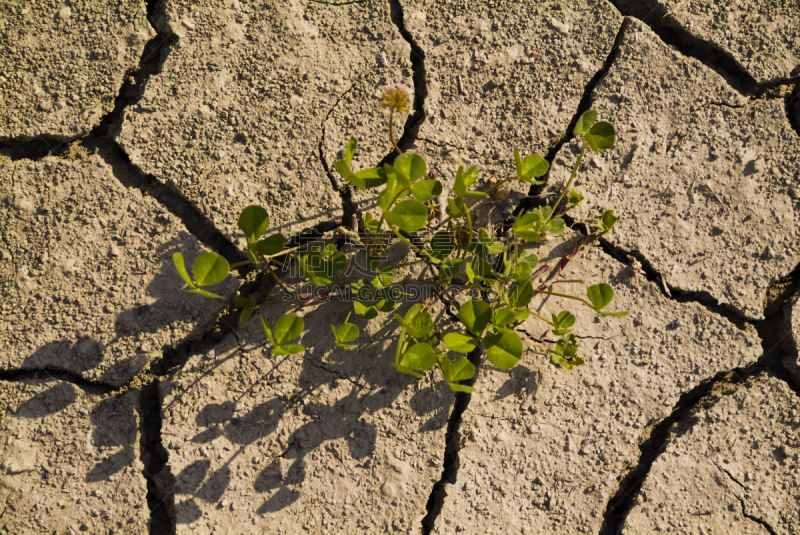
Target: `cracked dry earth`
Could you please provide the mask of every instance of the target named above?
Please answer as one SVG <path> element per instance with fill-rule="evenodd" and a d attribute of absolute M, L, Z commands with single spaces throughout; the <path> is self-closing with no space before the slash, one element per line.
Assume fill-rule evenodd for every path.
<path fill-rule="evenodd" d="M 0 533 L 263 534 L 269 533 L 800 534 L 800 178 L 800 2 L 783 1 L 570 0 L 566 1 L 456 0 L 149 0 L 8 0 L 0 4 L 0 498 Z M 274 227 L 290 237 L 310 228 L 323 232 L 373 208 L 374 197 L 348 189 L 332 167 L 351 134 L 360 140 L 356 166 L 373 166 L 390 155 L 376 95 L 387 84 L 403 82 L 415 90 L 414 112 L 398 135 L 401 148 L 424 155 L 449 189 L 457 165 L 480 165 L 485 179 L 512 170 L 511 147 L 544 155 L 551 164 L 547 187 L 515 190 L 491 212 L 499 223 L 566 178 L 579 148 L 569 134 L 580 113 L 591 108 L 617 126 L 618 144 L 605 155 L 587 157 L 576 183 L 586 197 L 570 232 L 580 232 L 605 208 L 621 217 L 612 235 L 570 263 L 567 276 L 614 285 L 616 306 L 631 315 L 599 321 L 577 310 L 586 365 L 566 372 L 532 349 L 546 329 L 529 320 L 518 328 L 532 346 L 518 365 L 507 373 L 486 365 L 480 354 L 474 394 L 453 394 L 437 380 L 400 377 L 391 366 L 396 324 L 369 324 L 356 352 L 335 348 L 327 327 L 348 315 L 346 304 L 330 304 L 305 312 L 304 353 L 274 369 L 257 320 L 238 328 L 229 305 L 185 293 L 170 256 L 179 251 L 190 261 L 207 249 L 239 262 L 244 242 L 235 229 L 238 212 L 253 201 L 268 208 Z M 272 284 L 242 270 L 215 291 L 267 294 Z M 533 248 L 540 258 L 557 258 L 571 243 L 569 235 Z M 545 313 L 563 306 L 555 298 L 542 305 Z"/>

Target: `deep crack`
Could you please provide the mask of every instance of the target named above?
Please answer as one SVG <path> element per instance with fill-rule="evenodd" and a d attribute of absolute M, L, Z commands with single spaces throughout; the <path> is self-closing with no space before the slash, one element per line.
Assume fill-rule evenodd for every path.
<path fill-rule="evenodd" d="M 428 95 L 427 80 L 427 73 L 425 63 L 425 53 L 405 26 L 404 12 L 399 0 L 389 0 L 391 21 L 397 28 L 402 37 L 409 45 L 411 49 L 412 77 L 414 88 L 414 100 L 411 113 L 407 118 L 403 133 L 397 141 L 397 146 L 404 150 L 414 144 L 420 127 L 426 118 L 425 103 Z M 390 153 L 384 160 L 388 163 L 394 158 L 394 153 Z"/>
<path fill-rule="evenodd" d="M 765 91 L 768 87 L 759 85 L 751 75 L 727 52 L 713 43 L 699 39 L 676 23 L 670 24 L 667 8 L 658 4 L 653 0 L 649 0 L 645 2 L 625 0 L 611 0 L 612 4 L 625 16 L 636 18 L 646 25 L 664 42 L 679 51 L 682 55 L 696 59 L 722 76 L 730 86 L 742 94 L 749 96 Z M 768 84 L 771 87 L 778 84 Z"/>
<path fill-rule="evenodd" d="M 167 468 L 168 454 L 162 443 L 161 435 L 162 423 L 160 407 L 161 402 L 158 389 L 159 381 L 156 377 L 141 388 L 140 403 L 141 412 L 139 416 L 140 422 L 140 459 L 143 464 L 142 473 L 147 483 L 147 493 L 146 497 L 150 513 L 149 535 L 169 535 L 175 531 L 174 497 L 171 491 L 171 476 Z"/>
<path fill-rule="evenodd" d="M 738 371 L 744 376 L 750 375 L 750 367 L 719 373 L 713 378 L 703 382 L 681 395 L 671 412 L 666 418 L 648 423 L 642 434 L 643 441 L 638 445 L 641 452 L 636 464 L 618 478 L 618 490 L 607 502 L 599 535 L 616 535 L 621 531 L 627 516 L 635 504 L 636 497 L 653 464 L 662 452 L 669 437 L 669 430 L 672 425 L 680 420 L 684 420 L 691 410 L 713 389 L 732 389 L 740 380 Z"/>
<path fill-rule="evenodd" d="M 435 526 L 436 520 L 440 513 L 447 495 L 445 484 L 455 484 L 460 463 L 459 458 L 460 445 L 459 434 L 463 414 L 469 404 L 471 397 L 469 393 L 458 392 L 455 396 L 454 404 L 447 427 L 445 438 L 445 448 L 441 478 L 434 484 L 426 506 L 427 513 L 422 521 L 422 535 L 429 535 Z M 482 357 L 482 352 L 479 346 L 466 356 L 476 368 L 475 374 L 466 384 L 472 387 L 479 372 L 479 368 Z"/>

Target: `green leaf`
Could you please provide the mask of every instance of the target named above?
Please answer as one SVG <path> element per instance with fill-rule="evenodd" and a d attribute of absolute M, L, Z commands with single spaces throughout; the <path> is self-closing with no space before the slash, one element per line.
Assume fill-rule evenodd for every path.
<path fill-rule="evenodd" d="M 422 378 L 423 376 L 410 368 L 401 365 L 396 363 L 392 363 L 392 364 L 399 372 L 417 377 L 418 378 Z"/>
<path fill-rule="evenodd" d="M 439 231 L 433 236 L 428 245 L 429 256 L 433 257 L 440 260 L 443 260 L 452 253 L 455 248 L 455 243 L 453 233 L 448 231 Z"/>
<path fill-rule="evenodd" d="M 535 269 L 539 262 L 539 260 L 537 255 L 533 253 L 530 254 L 530 255 L 524 258 L 524 262 L 528 264 L 530 266 L 531 270 Z"/>
<path fill-rule="evenodd" d="M 466 206 L 463 199 L 458 199 L 448 198 L 447 200 L 450 210 L 450 214 L 452 218 L 462 217 L 466 215 Z"/>
<path fill-rule="evenodd" d="M 568 201 L 570 205 L 575 206 L 579 204 L 585 198 L 578 192 L 577 188 L 573 188 L 569 195 Z"/>
<path fill-rule="evenodd" d="M 362 170 L 358 172 L 354 173 L 354 177 L 360 181 L 363 181 L 364 185 L 364 189 L 374 188 L 382 185 L 387 182 L 387 177 L 381 168 L 376 167 Z"/>
<path fill-rule="evenodd" d="M 272 332 L 267 324 L 267 323 L 263 316 L 260 316 L 262 326 L 268 339 L 273 346 L 277 346 L 278 344 L 276 342 Z"/>
<path fill-rule="evenodd" d="M 517 263 L 514 267 L 514 270 L 510 278 L 517 281 L 524 281 L 529 279 L 532 275 L 532 270 L 530 266 L 527 262 L 522 261 Z"/>
<path fill-rule="evenodd" d="M 442 183 L 438 180 L 424 180 L 411 185 L 411 191 L 414 197 L 419 201 L 424 202 L 437 197 L 442 193 Z"/>
<path fill-rule="evenodd" d="M 519 336 L 513 332 L 504 333 L 487 336 L 484 340 L 484 344 L 488 358 L 497 368 L 505 370 L 510 369 L 519 362 L 523 351 L 523 343 Z"/>
<path fill-rule="evenodd" d="M 505 307 L 499 309 L 495 311 L 494 319 L 494 323 L 499 326 L 503 326 L 517 321 L 516 315 L 514 313 L 511 309 Z"/>
<path fill-rule="evenodd" d="M 576 317 L 568 311 L 562 311 L 557 315 L 551 314 L 552 321 L 554 328 L 552 332 L 557 336 L 563 336 L 571 333 L 570 328 L 576 323 Z"/>
<path fill-rule="evenodd" d="M 423 177 L 426 172 L 426 164 L 423 158 L 418 155 L 409 153 L 404 153 L 396 158 L 394 162 L 393 167 L 400 173 L 410 182 L 414 182 Z"/>
<path fill-rule="evenodd" d="M 422 304 L 414 304 L 407 312 L 404 318 L 394 315 L 397 319 L 407 330 L 410 335 L 416 338 L 423 338 L 429 334 L 434 330 L 435 326 L 431 317 L 427 311 L 422 311 Z"/>
<path fill-rule="evenodd" d="M 421 202 L 414 200 L 405 200 L 396 204 L 393 209 L 385 214 L 386 221 L 395 226 L 407 232 L 413 232 L 418 230 L 426 224 L 428 215 L 427 208 Z"/>
<path fill-rule="evenodd" d="M 357 326 L 351 323 L 344 323 L 338 327 L 333 328 L 335 337 L 337 342 L 342 343 L 348 343 L 353 341 L 357 339 L 359 335 L 359 330 Z"/>
<path fill-rule="evenodd" d="M 251 317 L 252 313 L 255 309 L 254 307 L 245 307 L 240 314 L 238 321 L 238 326 L 240 327 L 244 325 L 248 320 Z"/>
<path fill-rule="evenodd" d="M 271 350 L 271 354 L 277 356 L 295 354 L 299 353 L 305 350 L 304 346 L 297 344 L 288 344 L 275 347 Z"/>
<path fill-rule="evenodd" d="M 449 350 L 461 353 L 469 353 L 477 347 L 478 340 L 471 336 L 465 335 L 458 333 L 452 332 L 444 335 L 443 340 L 444 344 Z"/>
<path fill-rule="evenodd" d="M 446 377 L 449 382 L 461 381 L 471 379 L 475 373 L 475 366 L 465 357 L 460 357 L 451 364 L 449 372 L 450 372 Z M 444 360 L 449 362 L 449 358 Z"/>
<path fill-rule="evenodd" d="M 573 370 L 576 366 L 585 364 L 583 359 L 579 357 L 575 357 L 572 359 L 568 360 L 560 356 L 555 353 L 551 353 L 551 359 L 554 364 L 562 366 L 565 370 Z"/>
<path fill-rule="evenodd" d="M 618 219 L 615 215 L 613 210 L 608 210 L 603 213 L 600 224 L 600 227 L 603 232 L 607 232 L 611 230 L 615 224 Z"/>
<path fill-rule="evenodd" d="M 479 172 L 477 166 L 472 166 L 465 171 L 464 170 L 463 166 L 459 166 L 457 171 L 453 189 L 454 192 L 458 198 L 463 198 L 467 193 L 467 188 L 473 184 L 477 180 Z"/>
<path fill-rule="evenodd" d="M 356 314 L 363 316 L 367 320 L 373 319 L 378 316 L 378 310 L 373 306 L 366 305 L 357 301 L 353 303 Z"/>
<path fill-rule="evenodd" d="M 473 393 L 477 390 L 475 388 L 467 385 L 456 384 L 452 383 L 448 383 L 451 390 L 455 392 Z"/>
<path fill-rule="evenodd" d="M 512 309 L 516 317 L 517 321 L 521 322 L 526 320 L 529 316 L 531 311 L 526 308 L 522 308 L 518 309 L 514 308 L 516 309 Z"/>
<path fill-rule="evenodd" d="M 602 311 L 598 314 L 602 317 L 609 317 L 607 316 L 616 317 L 625 317 L 627 316 L 629 312 L 627 311 L 610 312 L 608 311 Z"/>
<path fill-rule="evenodd" d="M 450 259 L 441 263 L 439 270 L 440 276 L 444 278 L 449 279 L 459 273 L 460 269 L 463 259 Z"/>
<path fill-rule="evenodd" d="M 297 338 L 301 335 L 304 328 L 304 323 L 303 319 L 293 314 L 286 314 L 278 319 L 274 328 L 274 336 L 277 344 L 285 344 Z"/>
<path fill-rule="evenodd" d="M 520 308 L 527 307 L 531 301 L 533 296 L 533 286 L 530 280 L 526 279 L 527 280 L 514 282 L 509 288 L 508 293 L 509 302 L 513 308 Z"/>
<path fill-rule="evenodd" d="M 526 179 L 542 177 L 549 169 L 549 164 L 544 158 L 537 154 L 532 154 L 527 156 L 523 159 L 520 159 L 519 151 L 515 148 L 514 151 L 515 164 L 518 178 L 530 182 L 532 181 Z"/>
<path fill-rule="evenodd" d="M 388 266 L 376 272 L 376 276 L 373 283 L 376 288 L 382 288 L 391 285 L 396 275 L 395 267 Z"/>
<path fill-rule="evenodd" d="M 263 234 L 269 226 L 269 217 L 267 212 L 263 207 L 255 205 L 251 205 L 242 210 L 239 217 L 238 225 L 247 238 L 250 243 L 256 242 Z"/>
<path fill-rule="evenodd" d="M 177 270 L 181 276 L 184 280 L 190 287 L 195 288 L 195 285 L 190 278 L 185 266 L 183 255 L 180 253 L 174 253 L 172 258 L 175 266 Z"/>
<path fill-rule="evenodd" d="M 207 298 L 224 299 L 226 298 L 219 295 L 205 290 L 201 288 L 196 288 L 192 290 L 188 290 L 188 293 L 195 293 Z"/>
<path fill-rule="evenodd" d="M 554 235 L 559 235 L 565 233 L 565 223 L 563 219 L 559 217 L 554 219 L 550 221 L 542 228 L 542 232 L 546 232 L 550 233 Z"/>
<path fill-rule="evenodd" d="M 216 284 L 223 281 L 227 277 L 229 269 L 229 265 L 227 260 L 218 254 L 211 252 L 206 252 L 197 257 L 193 266 L 193 273 L 198 286 L 203 286 Z"/>
<path fill-rule="evenodd" d="M 546 231 L 542 228 L 552 213 L 552 209 L 548 206 L 544 206 L 533 210 L 517 218 L 513 225 L 513 230 L 517 236 L 530 242 L 537 242 L 541 240 L 541 233 Z"/>
<path fill-rule="evenodd" d="M 281 234 L 274 234 L 257 242 L 258 249 L 263 254 L 267 256 L 271 256 L 279 254 L 285 250 L 287 241 L 285 237 Z"/>
<path fill-rule="evenodd" d="M 578 121 L 573 130 L 573 134 L 576 136 L 583 136 L 591 127 L 595 123 L 597 116 L 597 112 L 594 110 L 588 110 L 581 115 Z"/>
<path fill-rule="evenodd" d="M 598 312 L 610 303 L 613 298 L 613 289 L 610 285 L 603 283 L 599 284 L 593 285 L 587 288 L 587 295 L 594 308 Z"/>
<path fill-rule="evenodd" d="M 492 319 L 492 313 L 491 306 L 483 301 L 471 300 L 461 305 L 459 312 L 459 318 L 468 330 L 477 336 L 480 336 Z"/>
<path fill-rule="evenodd" d="M 436 354 L 430 344 L 426 343 L 418 343 L 411 346 L 402 357 L 400 364 L 416 370 L 430 370 L 436 363 Z"/>
<path fill-rule="evenodd" d="M 615 144 L 616 136 L 613 125 L 607 122 L 599 122 L 594 124 L 584 136 L 583 136 L 590 148 L 595 152 L 603 153 Z"/>
<path fill-rule="evenodd" d="M 344 161 L 345 161 L 348 167 L 351 165 L 353 156 L 356 149 L 358 145 L 357 139 L 351 136 L 346 146 L 345 151 L 345 157 Z"/>
<path fill-rule="evenodd" d="M 233 302 L 237 307 L 244 308 L 255 307 L 256 303 L 254 298 L 251 296 L 246 298 L 246 297 L 239 295 L 231 297 Z"/>

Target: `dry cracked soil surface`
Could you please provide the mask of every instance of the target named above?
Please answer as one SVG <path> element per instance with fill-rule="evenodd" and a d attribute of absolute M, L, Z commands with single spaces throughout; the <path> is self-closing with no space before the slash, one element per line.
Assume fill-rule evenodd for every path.
<path fill-rule="evenodd" d="M 8 0 L 0 3 L 0 415 L 0 534 L 270 534 L 274 533 L 547 534 L 800 534 L 800 1 L 463 0 Z M 600 321 L 580 308 L 575 313 L 586 364 L 568 372 L 536 348 L 549 337 L 543 324 L 530 318 L 515 327 L 527 346 L 521 363 L 506 372 L 489 365 L 482 348 L 469 355 L 477 367 L 473 394 L 454 393 L 435 376 L 401 376 L 392 367 L 399 324 L 353 320 L 363 332 L 354 351 L 336 346 L 329 326 L 348 319 L 352 305 L 340 302 L 302 309 L 304 353 L 284 358 L 271 355 L 258 319 L 237 326 L 237 310 L 228 302 L 186 293 L 171 256 L 181 252 L 189 265 L 206 250 L 241 263 L 247 244 L 236 226 L 240 210 L 254 202 L 268 209 L 272 226 L 298 245 L 308 232 L 328 232 L 374 211 L 376 196 L 351 189 L 334 168 L 350 135 L 359 139 L 355 169 L 392 161 L 379 97 L 383 87 L 398 82 L 412 88 L 414 113 L 394 124 L 399 147 L 423 156 L 449 192 L 458 166 L 481 166 L 480 188 L 513 171 L 512 147 L 541 154 L 552 165 L 544 186 L 514 187 L 486 201 L 479 213 L 498 230 L 565 184 L 581 146 L 571 133 L 579 115 L 590 108 L 617 127 L 617 145 L 605 154 L 586 156 L 576 182 L 586 199 L 571 215 L 566 235 L 528 248 L 543 261 L 560 259 L 603 210 L 615 209 L 620 219 L 613 232 L 572 261 L 563 276 L 615 287 L 614 307 L 630 315 Z M 267 295 L 277 287 L 272 277 L 243 268 L 212 289 L 222 295 Z M 407 292 L 420 271 L 409 265 L 398 271 L 397 282 Z M 547 316 L 567 305 L 552 295 L 536 311 Z M 431 309 L 438 322 L 452 323 L 452 310 L 439 302 Z M 400 262 L 414 256 L 400 243 L 387 253 Z M 263 313 L 270 325 L 290 308 L 282 304 Z"/>

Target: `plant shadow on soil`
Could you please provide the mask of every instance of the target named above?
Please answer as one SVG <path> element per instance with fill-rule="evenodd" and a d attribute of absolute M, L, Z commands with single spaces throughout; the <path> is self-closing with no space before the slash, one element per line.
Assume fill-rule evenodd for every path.
<path fill-rule="evenodd" d="M 285 451 L 264 468 L 245 481 L 259 495 L 266 495 L 254 513 L 258 515 L 276 513 L 295 503 L 302 495 L 294 487 L 307 479 L 307 456 L 327 443 L 342 439 L 351 458 L 362 463 L 359 467 L 367 469 L 380 437 L 387 434 L 369 421 L 369 415 L 390 407 L 405 392 L 413 390 L 416 379 L 397 373 L 392 366 L 395 348 L 392 340 L 397 334 L 398 326 L 389 316 L 381 329 L 369 335 L 364 332 L 366 321 L 359 317 L 350 318 L 363 331 L 357 350 L 345 350 L 336 347 L 329 325 L 342 322 L 352 304 L 327 302 L 304 314 L 306 328 L 320 326 L 309 345 L 304 356 L 294 356 L 296 367 L 300 361 L 302 367 L 290 381 L 301 390 L 292 395 L 274 395 L 241 414 L 236 405 L 251 392 L 252 386 L 235 400 L 207 404 L 196 416 L 197 433 L 191 440 L 196 443 L 209 443 L 222 436 L 238 447 L 220 468 L 212 471 L 210 461 L 206 459 L 195 461 L 176 474 L 175 492 L 190 496 L 175 505 L 176 523 L 192 523 L 204 515 L 197 500 L 210 504 L 218 503 L 232 483 L 231 466 L 250 444 L 269 440 L 279 427 L 281 420 L 298 407 L 307 420 L 289 434 Z M 447 425 L 454 397 L 446 385 L 436 383 L 432 386 L 421 386 L 406 402 L 419 423 L 414 430 L 402 430 L 413 434 L 440 430 Z M 308 401 L 305 396 L 312 396 L 325 384 L 333 397 L 333 403 Z M 205 378 L 226 361 L 242 357 L 241 351 L 234 351 L 229 355 L 211 364 L 200 376 Z M 265 380 L 282 361 L 274 356 L 273 364 L 254 384 L 269 388 Z M 199 378 L 180 392 L 181 397 L 197 385 Z M 256 333 L 261 329 L 258 318 L 250 318 L 251 325 L 256 324 Z M 292 460 L 288 468 L 281 469 L 281 459 Z M 395 313 L 402 315 L 407 305 L 399 306 Z"/>
<path fill-rule="evenodd" d="M 25 370 L 62 370 L 81 375 L 99 367 L 105 368 L 94 381 L 99 384 L 113 386 L 128 382 L 148 365 L 159 348 L 140 344 L 136 339 L 161 332 L 176 322 L 192 321 L 186 307 L 195 310 L 202 310 L 209 302 L 199 295 L 189 294 L 180 289 L 186 285 L 168 258 L 177 247 L 177 243 L 171 243 L 164 246 L 162 266 L 147 284 L 146 295 L 156 301 L 148 304 L 138 304 L 117 314 L 114 323 L 114 338 L 105 343 L 83 334 L 76 340 L 63 339 L 49 342 L 43 345 L 25 359 L 21 367 Z M 200 337 L 208 325 L 198 324 L 183 338 L 188 339 Z M 119 349 L 113 347 L 118 344 L 124 346 Z M 112 362 L 106 368 L 106 359 Z M 187 261 L 192 261 L 193 257 L 189 256 Z"/>

